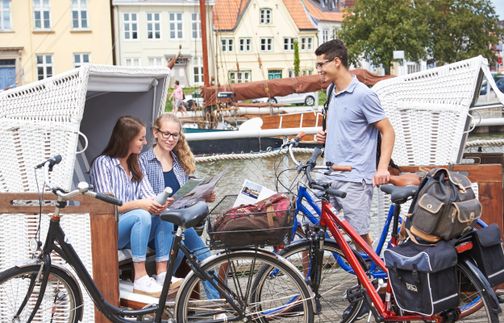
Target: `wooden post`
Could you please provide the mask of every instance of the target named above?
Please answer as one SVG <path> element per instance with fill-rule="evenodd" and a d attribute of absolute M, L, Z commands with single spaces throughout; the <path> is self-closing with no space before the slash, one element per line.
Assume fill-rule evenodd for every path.
<path fill-rule="evenodd" d="M 112 304 L 119 305 L 118 263 L 117 258 L 117 226 L 115 216 L 115 207 L 111 205 L 93 198 L 81 195 L 72 199 L 81 203 L 77 206 L 69 206 L 64 209 L 62 214 L 90 214 L 91 234 L 89 238 L 92 245 L 92 260 L 93 266 L 92 271 L 93 279 L 98 288 L 106 300 Z M 0 193 L 0 214 L 38 214 L 41 209 L 37 206 L 12 205 L 12 200 L 39 200 L 39 194 L 33 193 Z M 95 307 L 95 322 L 103 323 L 109 322 Z M 42 213 L 48 214 L 54 211 L 54 206 L 42 206 Z M 55 200 L 55 196 L 47 192 L 44 196 L 44 200 Z M 20 255 L 20 259 L 26 256 Z M 41 237 L 43 242 L 45 237 Z"/>

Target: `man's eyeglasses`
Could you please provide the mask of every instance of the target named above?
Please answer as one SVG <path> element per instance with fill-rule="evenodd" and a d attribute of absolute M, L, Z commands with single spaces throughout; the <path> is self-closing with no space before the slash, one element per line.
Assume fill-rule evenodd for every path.
<path fill-rule="evenodd" d="M 315 69 L 320 69 L 325 65 L 328 63 L 333 61 L 335 59 L 330 59 L 326 60 L 322 62 L 317 62 L 315 66 L 317 68 Z"/>
<path fill-rule="evenodd" d="M 162 131 L 161 129 L 157 128 L 156 129 L 161 135 L 163 139 L 169 139 L 171 136 L 174 140 L 178 140 L 180 136 L 180 134 L 178 133 L 171 133 L 167 131 Z"/>

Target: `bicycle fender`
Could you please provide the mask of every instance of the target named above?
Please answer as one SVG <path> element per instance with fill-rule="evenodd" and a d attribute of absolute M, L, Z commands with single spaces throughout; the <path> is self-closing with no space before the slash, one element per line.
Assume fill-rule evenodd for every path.
<path fill-rule="evenodd" d="M 499 301 L 493 289 L 487 279 L 471 259 L 466 258 L 461 261 L 467 266 L 467 267 L 478 279 L 482 286 L 488 294 L 490 297 L 492 304 L 489 304 L 494 312 L 496 313 L 500 313 L 501 312 L 500 305 Z"/>

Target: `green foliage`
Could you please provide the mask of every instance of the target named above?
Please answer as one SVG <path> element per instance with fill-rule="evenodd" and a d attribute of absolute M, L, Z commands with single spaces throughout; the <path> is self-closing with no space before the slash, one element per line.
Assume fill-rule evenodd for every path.
<path fill-rule="evenodd" d="M 294 74 L 296 77 L 300 75 L 300 65 L 299 48 L 299 44 L 297 40 L 295 40 L 293 46 L 294 44 Z"/>
<path fill-rule="evenodd" d="M 435 59 L 437 65 L 441 65 L 473 57 L 478 55 L 482 55 L 490 60 L 491 63 L 495 62 L 495 53 L 491 51 L 490 46 L 498 43 L 499 36 L 504 32 L 498 28 L 498 18 L 492 5 L 490 0 L 429 0 L 429 5 L 424 8 L 428 22 L 433 34 L 429 39 L 427 46 L 429 55 Z"/>
<path fill-rule="evenodd" d="M 499 36 L 503 31 L 499 29 L 497 16 L 489 0 L 413 0 L 409 1 L 383 0 L 359 0 L 344 21 L 338 35 L 346 43 L 349 54 L 349 61 L 355 65 L 361 57 L 377 65 L 382 64 L 389 74 L 393 50 L 404 50 L 406 59 L 410 61 L 419 61 L 428 57 L 434 59 L 437 65 L 453 62 L 478 55 L 482 55 L 492 60 L 496 57 L 489 48 L 491 44 L 496 44 Z"/>

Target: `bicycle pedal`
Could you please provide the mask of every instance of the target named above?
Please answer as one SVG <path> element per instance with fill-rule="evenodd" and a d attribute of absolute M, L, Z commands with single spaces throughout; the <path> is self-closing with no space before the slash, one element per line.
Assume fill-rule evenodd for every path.
<path fill-rule="evenodd" d="M 498 294 L 497 297 L 499 304 L 504 304 L 504 294 Z"/>
<path fill-rule="evenodd" d="M 347 300 L 351 303 L 355 303 L 355 302 L 359 301 L 364 298 L 365 294 L 365 292 L 363 288 L 359 286 L 355 286 L 350 288 L 346 290 L 346 296 Z"/>

